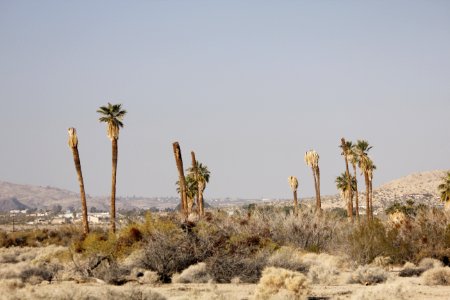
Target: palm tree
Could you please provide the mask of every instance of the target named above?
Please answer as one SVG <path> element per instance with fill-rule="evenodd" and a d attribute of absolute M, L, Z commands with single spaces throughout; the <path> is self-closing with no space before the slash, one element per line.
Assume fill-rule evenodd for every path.
<path fill-rule="evenodd" d="M 316 197 L 316 212 L 320 213 L 321 209 L 320 188 L 320 176 L 319 161 L 319 157 L 318 153 L 314 150 L 310 150 L 305 153 L 304 159 L 306 164 L 312 168 L 312 170 L 314 178 Z"/>
<path fill-rule="evenodd" d="M 370 221 L 371 216 L 370 205 L 370 181 L 368 172 L 370 168 L 370 162 L 369 164 L 370 159 L 368 156 L 368 151 L 372 148 L 367 141 L 363 140 L 358 140 L 355 148 L 355 152 L 358 156 L 358 166 L 364 176 L 366 188 L 366 215 L 367 221 Z"/>
<path fill-rule="evenodd" d="M 182 215 L 183 213 L 186 218 L 188 215 L 188 209 L 187 190 L 186 179 L 184 175 L 183 163 L 182 159 L 181 150 L 178 142 L 174 142 L 173 147 L 174 155 L 179 175 L 180 190 L 181 198 L 181 203 L 180 208 Z"/>
<path fill-rule="evenodd" d="M 342 173 L 340 176 L 336 177 L 335 183 L 338 190 L 340 190 L 342 196 L 346 202 L 347 204 L 347 208 L 349 207 L 348 203 L 352 201 L 352 192 L 355 191 L 356 187 L 356 181 L 355 177 L 352 176 L 348 177 L 346 173 Z M 353 218 L 351 218 L 353 211 L 349 212 L 348 210 L 347 212 L 349 220 L 349 221 L 353 221 Z"/>
<path fill-rule="evenodd" d="M 119 130 L 123 127 L 123 119 L 127 112 L 127 111 L 122 109 L 122 104 L 114 104 L 108 103 L 108 105 L 100 107 L 97 111 L 100 115 L 99 121 L 106 123 L 107 127 L 107 135 L 112 143 L 112 172 L 111 197 L 110 220 L 110 232 L 114 234 L 116 230 L 115 219 L 115 215 L 116 211 L 115 207 L 116 189 L 116 175 L 117 171 L 118 149 Z"/>
<path fill-rule="evenodd" d="M 348 164 L 349 156 L 351 155 L 352 143 L 351 141 L 347 141 L 343 138 L 341 138 L 341 145 L 339 146 L 342 150 L 341 155 L 344 156 L 346 168 L 346 170 L 345 174 L 347 178 L 346 182 L 347 182 L 349 186 L 347 188 L 348 197 L 347 199 L 351 201 L 347 201 L 347 213 L 351 221 L 353 222 L 353 190 L 350 186 L 352 182 Z"/>
<path fill-rule="evenodd" d="M 448 210 L 450 209 L 450 172 L 447 172 L 445 176 L 442 178 L 443 182 L 438 187 L 439 192 L 441 201 L 443 201 L 445 206 L 445 209 Z"/>
<path fill-rule="evenodd" d="M 359 196 L 358 192 L 357 175 L 357 166 L 359 162 L 358 160 L 358 156 L 356 152 L 356 145 L 352 144 L 351 149 L 350 155 L 349 155 L 348 159 L 351 163 L 354 171 L 353 177 L 355 181 L 355 192 L 354 190 L 355 196 L 355 204 L 356 216 L 359 223 Z"/>
<path fill-rule="evenodd" d="M 194 200 L 197 194 L 197 184 L 194 178 L 191 174 L 189 174 L 185 177 L 186 191 L 186 199 L 187 199 L 186 203 L 186 207 L 187 215 L 191 213 L 194 202 Z M 180 180 L 179 182 L 179 179 L 176 183 L 177 189 L 176 188 L 177 193 L 181 194 Z"/>
<path fill-rule="evenodd" d="M 196 192 L 197 202 L 197 209 L 200 216 L 204 216 L 204 203 L 203 194 L 206 187 L 207 183 L 209 183 L 210 176 L 210 172 L 207 167 L 207 166 L 200 163 L 195 159 L 195 154 L 192 150 L 191 154 L 192 158 L 192 167 L 187 170 L 190 173 L 187 175 L 193 177 L 197 188 Z"/>
<path fill-rule="evenodd" d="M 68 131 L 69 137 L 68 142 L 69 146 L 72 150 L 75 166 L 77 172 L 79 185 L 80 189 L 80 194 L 82 210 L 82 216 L 83 232 L 85 236 L 89 234 L 89 228 L 87 214 L 87 208 L 83 177 L 82 172 L 81 165 L 78 148 L 78 140 L 76 130 L 75 128 L 69 128 Z"/>
<path fill-rule="evenodd" d="M 297 197 L 298 181 L 296 177 L 294 176 L 289 176 L 288 179 L 288 181 L 292 191 L 293 191 L 294 203 L 293 202 L 294 208 L 294 212 L 295 216 L 298 216 L 298 201 Z"/>

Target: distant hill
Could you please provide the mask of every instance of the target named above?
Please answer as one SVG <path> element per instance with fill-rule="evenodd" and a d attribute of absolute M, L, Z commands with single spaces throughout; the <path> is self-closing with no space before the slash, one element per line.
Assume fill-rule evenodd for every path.
<path fill-rule="evenodd" d="M 5 212 L 7 212 L 11 210 L 23 210 L 31 208 L 27 206 L 20 202 L 17 198 L 12 197 L 10 198 L 0 199 L 0 211 Z"/>
<path fill-rule="evenodd" d="M 64 210 L 70 207 L 78 208 L 81 207 L 79 193 L 48 186 L 44 187 L 40 186 L 26 185 L 4 182 L 0 181 L 0 199 L 15 199 L 24 205 L 30 208 L 45 209 L 50 209 L 55 205 L 61 205 Z M 116 204 L 117 209 L 135 209 L 156 207 L 162 209 L 169 207 L 175 207 L 178 202 L 177 198 L 172 197 L 162 198 L 129 197 L 125 198 L 117 197 Z M 95 207 L 100 210 L 109 210 L 109 197 L 91 197 L 87 195 L 88 208 Z"/>
<path fill-rule="evenodd" d="M 441 182 L 446 171 L 428 171 L 409 175 L 392 181 L 382 185 L 374 190 L 374 212 L 381 212 L 395 201 L 404 202 L 407 200 L 413 200 L 417 203 L 421 203 L 434 206 L 441 205 L 438 194 L 437 187 Z M 22 205 L 30 208 L 49 209 L 56 205 L 61 205 L 65 210 L 69 207 L 80 208 L 80 198 L 78 193 L 48 186 L 46 187 L 27 185 L 22 185 L 5 182 L 0 182 L 0 199 L 7 200 L 4 205 L 5 209 L 9 207 L 14 207 L 6 210 L 17 209 Z M 174 208 L 179 204 L 179 199 L 175 197 L 129 197 L 125 198 L 117 198 L 116 205 L 118 209 L 148 209 L 154 207 L 161 209 L 170 208 Z M 255 200 L 227 199 L 208 199 L 210 204 L 217 207 L 234 206 L 252 203 L 257 203 L 262 200 Z M 345 208 L 344 202 L 342 198 L 339 194 L 322 196 L 322 208 L 327 209 L 336 207 Z M 95 207 L 101 210 L 109 210 L 109 197 L 91 197 L 87 196 L 88 208 Z M 359 182 L 360 200 L 361 213 L 365 208 L 364 182 Z M 302 198 L 300 203 L 306 203 L 313 205 L 314 202 L 313 198 Z M 277 203 L 273 202 L 274 205 L 286 205 L 287 200 L 282 200 Z"/>

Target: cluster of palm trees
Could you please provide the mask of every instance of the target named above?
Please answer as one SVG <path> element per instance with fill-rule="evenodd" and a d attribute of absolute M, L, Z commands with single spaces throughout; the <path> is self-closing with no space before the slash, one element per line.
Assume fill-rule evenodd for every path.
<path fill-rule="evenodd" d="M 368 153 L 372 148 L 366 140 L 357 140 L 356 144 L 350 141 L 346 141 L 345 138 L 342 138 L 340 147 L 342 151 L 341 154 L 345 159 L 346 171 L 337 177 L 335 181 L 338 189 L 346 201 L 348 219 L 353 222 L 353 196 L 355 196 L 356 217 L 359 222 L 359 201 L 357 175 L 357 167 L 361 170 L 361 174 L 364 176 L 366 188 L 365 194 L 366 196 L 366 215 L 367 221 L 373 220 L 373 204 L 372 206 L 373 192 L 372 186 L 373 178 L 373 173 L 376 168 Z M 353 176 L 349 170 L 349 162 L 353 168 Z"/>
<path fill-rule="evenodd" d="M 195 152 L 191 151 L 192 166 L 185 170 L 188 172 L 186 176 L 184 173 L 181 149 L 178 142 L 174 142 L 173 145 L 174 155 L 179 175 L 179 179 L 176 183 L 177 187 L 177 192 L 181 195 L 180 212 L 187 218 L 193 211 L 194 203 L 196 206 L 196 212 L 200 217 L 204 215 L 204 205 L 203 194 L 210 177 L 210 172 L 206 166 L 196 160 Z"/>
<path fill-rule="evenodd" d="M 116 210 L 115 206 L 116 192 L 116 181 L 118 152 L 118 146 L 119 132 L 123 125 L 123 119 L 127 112 L 123 109 L 121 104 L 114 104 L 108 103 L 108 105 L 100 107 L 97 111 L 100 115 L 99 121 L 107 124 L 107 135 L 111 141 L 112 145 L 112 174 L 110 208 L 110 232 L 115 234 L 116 228 L 115 220 Z M 68 128 L 69 139 L 68 144 L 72 150 L 75 166 L 77 172 L 80 189 L 80 194 L 82 206 L 82 216 L 83 232 L 86 236 L 89 232 L 89 228 L 87 214 L 87 206 L 80 160 L 78 149 L 78 138 L 75 128 Z"/>

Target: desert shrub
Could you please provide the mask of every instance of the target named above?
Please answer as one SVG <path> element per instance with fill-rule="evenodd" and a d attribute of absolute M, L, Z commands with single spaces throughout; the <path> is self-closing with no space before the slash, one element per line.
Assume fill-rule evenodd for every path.
<path fill-rule="evenodd" d="M 332 241 L 337 223 L 339 222 L 337 218 L 325 211 L 322 215 L 315 214 L 311 211 L 305 210 L 300 212 L 299 216 L 290 215 L 285 217 L 281 214 L 275 214 L 266 222 L 269 224 L 273 241 L 279 245 L 292 246 L 311 252 L 318 252 L 326 250 L 329 245 Z"/>
<path fill-rule="evenodd" d="M 385 282 L 387 280 L 388 276 L 388 272 L 387 272 L 383 269 L 378 267 L 374 267 L 369 265 L 364 265 L 366 266 L 361 266 L 356 269 L 350 276 L 348 280 L 349 283 L 358 283 L 366 285 L 368 285 Z"/>
<path fill-rule="evenodd" d="M 248 283 L 255 283 L 259 280 L 263 268 L 265 267 L 269 253 L 265 252 L 262 252 L 254 254 L 245 254 L 242 252 L 233 254 L 225 252 L 221 252 L 209 258 L 205 262 L 207 266 L 208 273 L 212 275 L 215 281 L 221 283 L 229 283 L 234 277 L 239 277 L 241 282 Z"/>
<path fill-rule="evenodd" d="M 307 273 L 309 266 L 302 261 L 302 253 L 295 249 L 291 247 L 282 247 L 277 250 L 268 258 L 267 265 L 269 267 L 283 268 L 284 269 L 305 273 Z"/>
<path fill-rule="evenodd" d="M 104 256 L 96 255 L 91 257 L 90 257 L 87 270 L 88 275 L 102 280 L 109 284 L 118 285 L 122 285 L 127 281 L 126 277 L 130 274 L 130 270 L 126 268 L 120 267 L 117 261 L 109 256 Z"/>
<path fill-rule="evenodd" d="M 175 283 L 206 283 L 212 279 L 211 275 L 207 272 L 206 264 L 204 263 L 197 263 L 199 264 L 189 266 L 189 267 L 181 272 L 181 274 L 176 273 L 172 277 L 172 282 Z"/>
<path fill-rule="evenodd" d="M 340 269 L 345 266 L 344 260 L 338 257 L 334 256 L 325 253 L 317 254 L 313 253 L 310 253 L 303 255 L 302 260 L 303 264 L 308 268 L 307 276 L 310 282 L 317 284 L 335 284 L 339 281 L 340 277 Z"/>
<path fill-rule="evenodd" d="M 424 258 L 419 262 L 418 267 L 428 270 L 434 268 L 441 267 L 443 266 L 442 262 L 436 259 L 430 258 Z"/>
<path fill-rule="evenodd" d="M 144 248 L 144 253 L 140 263 L 143 267 L 157 272 L 160 277 L 162 282 L 168 283 L 174 273 L 180 272 L 198 261 L 193 252 L 193 245 L 185 233 L 178 231 L 173 234 L 169 234 L 162 232 L 155 232 L 145 241 Z"/>
<path fill-rule="evenodd" d="M 425 285 L 445 285 L 447 286 L 450 285 L 450 267 L 436 267 L 428 270 L 423 273 L 421 277 Z"/>
<path fill-rule="evenodd" d="M 400 277 L 407 277 L 420 276 L 426 269 L 418 267 L 412 263 L 408 262 L 406 262 L 399 274 Z"/>
<path fill-rule="evenodd" d="M 41 265 L 43 266 L 31 267 L 27 268 L 22 271 L 19 276 L 19 277 L 22 281 L 23 282 L 35 283 L 39 283 L 42 281 L 51 281 L 60 267 L 56 265 L 46 266 Z"/>
<path fill-rule="evenodd" d="M 268 267 L 262 272 L 262 276 L 257 286 L 255 294 L 255 299 L 270 299 L 277 296 L 286 299 L 306 299 L 309 292 L 309 289 L 306 277 L 301 273 L 273 267 Z"/>

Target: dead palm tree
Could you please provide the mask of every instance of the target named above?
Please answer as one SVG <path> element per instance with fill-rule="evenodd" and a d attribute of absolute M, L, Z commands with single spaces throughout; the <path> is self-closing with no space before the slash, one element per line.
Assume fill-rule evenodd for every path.
<path fill-rule="evenodd" d="M 348 203 L 352 201 L 351 196 L 352 198 L 352 192 L 355 191 L 356 187 L 356 182 L 355 177 L 352 176 L 348 177 L 346 173 L 342 173 L 340 176 L 336 177 L 335 183 L 337 188 L 341 193 L 342 196 L 346 202 L 347 208 L 349 207 Z M 349 221 L 353 221 L 350 214 L 353 214 L 353 212 L 347 212 Z"/>
<path fill-rule="evenodd" d="M 122 104 L 114 104 L 108 103 L 108 105 L 100 107 L 97 111 L 100 115 L 99 121 L 106 123 L 107 127 L 107 135 L 112 143 L 112 171 L 111 194 L 110 223 L 110 232 L 115 234 L 116 228 L 115 220 L 116 216 L 115 202 L 116 196 L 116 176 L 117 172 L 118 150 L 119 129 L 123 127 L 123 119 L 127 112 L 122 109 Z"/>
<path fill-rule="evenodd" d="M 440 200 L 444 202 L 445 208 L 446 210 L 450 209 L 450 172 L 447 172 L 445 176 L 442 178 L 443 182 L 438 186 L 438 190 L 440 194 Z"/>
<path fill-rule="evenodd" d="M 174 142 L 173 145 L 173 150 L 176 163 L 179 175 L 180 194 L 181 198 L 181 202 L 180 209 L 182 214 L 187 218 L 188 214 L 188 207 L 187 190 L 186 179 L 184 175 L 183 163 L 182 159 L 181 150 L 178 142 Z"/>
<path fill-rule="evenodd" d="M 351 141 L 347 141 L 343 138 L 341 138 L 341 145 L 339 146 L 342 150 L 341 155 L 344 156 L 345 162 L 346 170 L 345 174 L 347 178 L 346 182 L 349 185 L 346 190 L 348 194 L 348 195 L 347 199 L 350 201 L 347 201 L 347 213 L 351 221 L 353 222 L 353 190 L 350 186 L 352 182 L 348 164 L 349 158 L 351 154 L 352 143 Z"/>
<path fill-rule="evenodd" d="M 84 186 L 84 182 L 82 172 L 81 165 L 78 148 L 78 140 L 76 130 L 75 128 L 69 128 L 68 133 L 69 137 L 68 142 L 69 147 L 72 149 L 75 167 L 77 172 L 79 185 L 80 189 L 80 194 L 82 210 L 82 216 L 83 232 L 85 236 L 89 234 L 89 229 L 87 211 L 87 206 Z"/>
<path fill-rule="evenodd" d="M 353 169 L 353 175 L 355 182 L 355 188 L 354 192 L 355 196 L 355 203 L 356 217 L 359 223 L 359 197 L 357 179 L 357 173 L 358 157 L 357 153 L 355 151 L 355 146 L 357 145 L 352 144 L 350 154 L 348 158 L 352 165 Z"/>
<path fill-rule="evenodd" d="M 293 191 L 294 203 L 293 201 L 294 209 L 294 215 L 297 216 L 298 216 L 298 201 L 297 197 L 298 181 L 296 177 L 294 176 L 289 176 L 288 179 L 288 181 L 292 191 Z"/>
<path fill-rule="evenodd" d="M 320 213 L 321 209 L 320 187 L 320 176 L 319 161 L 319 157 L 318 153 L 314 150 L 310 150 L 305 153 L 304 159 L 306 164 L 311 167 L 313 173 L 315 186 L 316 198 L 316 212 Z"/>
<path fill-rule="evenodd" d="M 368 155 L 368 151 L 372 148 L 367 141 L 363 140 L 358 140 L 355 148 L 355 152 L 358 156 L 358 166 L 364 176 L 366 188 L 366 216 L 368 222 L 371 218 L 370 203 L 370 182 L 369 175 L 370 163 L 370 159 Z"/>

